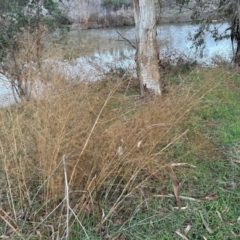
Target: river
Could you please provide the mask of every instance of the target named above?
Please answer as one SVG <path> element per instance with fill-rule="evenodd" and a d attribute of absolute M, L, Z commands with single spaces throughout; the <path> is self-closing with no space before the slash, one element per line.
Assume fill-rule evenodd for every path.
<path fill-rule="evenodd" d="M 76 58 L 74 62 L 68 63 L 61 63 L 61 68 L 70 76 L 74 78 L 80 75 L 80 78 L 84 80 L 95 80 L 101 78 L 102 75 L 111 70 L 120 68 L 127 69 L 134 73 L 135 69 L 134 56 L 135 52 L 134 48 L 120 37 L 119 33 L 125 38 L 134 43 L 135 31 L 133 27 L 122 27 L 120 28 L 81 30 L 73 30 L 68 34 L 73 38 L 81 38 L 83 43 L 87 45 L 80 56 Z M 189 34 L 194 33 L 198 27 L 197 25 L 181 24 L 165 24 L 157 27 L 157 37 L 159 48 L 160 57 L 166 57 L 182 56 L 186 59 L 192 60 L 204 65 L 212 65 L 212 59 L 217 56 L 220 56 L 225 62 L 230 62 L 233 56 L 231 42 L 229 39 L 223 39 L 219 41 L 215 41 L 211 36 L 210 33 L 205 33 L 204 36 L 205 47 L 197 51 L 193 44 L 189 39 Z M 218 23 L 210 25 L 210 30 L 218 29 L 219 33 L 222 35 L 226 34 L 226 29 L 230 26 L 226 23 Z"/>
<path fill-rule="evenodd" d="M 57 62 L 57 65 L 61 67 L 61 71 L 69 77 L 73 79 L 76 78 L 80 80 L 89 80 L 91 81 L 99 79 L 108 71 L 120 68 L 127 70 L 134 74 L 135 72 L 135 68 L 134 57 L 135 49 L 131 46 L 119 36 L 119 33 L 125 38 L 134 43 L 135 33 L 134 27 L 120 27 L 118 28 L 110 28 L 85 30 L 73 29 L 68 33 L 68 37 L 75 39 L 81 39 L 82 49 L 81 53 L 72 60 L 70 62 L 66 61 Z M 208 65 L 212 64 L 211 59 L 217 55 L 226 61 L 230 62 L 233 56 L 231 42 L 229 39 L 223 39 L 219 41 L 214 40 L 209 33 L 204 33 L 205 48 L 197 52 L 189 38 L 189 34 L 195 32 L 199 26 L 195 25 L 185 24 L 164 24 L 157 27 L 157 39 L 159 47 L 160 56 L 164 57 L 176 55 L 177 56 L 181 55 L 189 59 L 198 61 L 201 64 Z M 13 101 L 10 87 L 5 78 L 4 81 L 0 81 L 0 104 L 5 105 Z M 210 30 L 217 29 L 223 35 L 229 26 L 227 23 L 217 23 L 210 26 Z"/>

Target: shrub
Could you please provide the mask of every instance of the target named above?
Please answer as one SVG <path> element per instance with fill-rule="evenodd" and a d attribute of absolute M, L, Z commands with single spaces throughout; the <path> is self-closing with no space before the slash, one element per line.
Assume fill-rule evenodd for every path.
<path fill-rule="evenodd" d="M 102 2 L 102 6 L 109 8 L 109 7 L 113 7 L 114 10 L 116 10 L 123 7 L 124 5 L 124 7 L 128 7 L 132 6 L 132 1 L 128 0 L 103 0 Z"/>

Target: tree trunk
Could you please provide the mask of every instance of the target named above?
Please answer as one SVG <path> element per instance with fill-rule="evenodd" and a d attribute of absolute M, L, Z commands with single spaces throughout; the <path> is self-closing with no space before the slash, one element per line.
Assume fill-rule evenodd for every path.
<path fill-rule="evenodd" d="M 156 18 L 155 11 L 154 0 L 133 0 L 134 6 L 134 10 L 136 42 L 137 43 L 136 50 L 136 56 L 135 58 L 137 66 L 137 74 L 140 81 L 141 90 L 141 94 L 144 95 L 147 90 L 153 90 L 156 94 L 160 95 L 161 93 L 160 83 L 159 60 L 158 50 L 156 38 Z"/>
<path fill-rule="evenodd" d="M 236 36 L 237 47 L 235 55 L 235 62 L 239 67 L 240 61 L 240 20 L 239 22 L 240 16 L 240 0 L 237 0 L 236 5 L 237 9 L 237 13 L 236 24 L 237 24 L 235 32 L 236 31 L 235 35 L 236 34 L 235 38 Z"/>

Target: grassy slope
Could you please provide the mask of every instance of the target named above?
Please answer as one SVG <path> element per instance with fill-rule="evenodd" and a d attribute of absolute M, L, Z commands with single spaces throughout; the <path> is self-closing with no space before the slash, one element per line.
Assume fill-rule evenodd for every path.
<path fill-rule="evenodd" d="M 168 93 L 161 99 L 146 98 L 142 99 L 137 97 L 137 91 L 131 85 L 104 81 L 88 86 L 70 86 L 64 81 L 52 84 L 57 94 L 45 92 L 45 99 L 18 107 L 1 110 L 1 161 L 3 175 L 2 179 L 3 193 L 9 197 L 0 196 L 3 208 L 9 215 L 3 214 L 0 231 L 14 239 L 48 239 L 53 232 L 48 226 L 54 226 L 63 236 L 66 222 L 66 212 L 64 207 L 60 210 L 55 210 L 53 215 L 41 222 L 64 196 L 64 189 L 59 188 L 64 181 L 62 169 L 53 174 L 54 178 L 44 185 L 43 181 L 55 168 L 63 154 L 69 153 L 69 177 L 72 172 L 72 164 L 80 159 L 70 195 L 71 206 L 79 217 L 80 221 L 75 220 L 72 228 L 71 239 L 182 239 L 174 232 L 179 229 L 188 239 L 240 239 L 239 224 L 239 216 L 240 179 L 239 162 L 240 120 L 239 116 L 240 88 L 240 76 L 236 73 L 220 69 L 196 69 L 185 74 L 168 78 Z M 188 163 L 197 167 L 181 166 L 172 168 L 181 185 L 179 195 L 199 200 L 181 200 L 183 209 L 179 211 L 174 197 L 168 196 L 173 193 L 172 183 L 169 173 L 171 163 Z M 29 208 L 28 200 L 33 198 L 36 193 L 27 221 L 23 216 Z M 8 226 L 8 232 L 3 229 L 8 220 L 15 230 Z M 121 154 L 115 154 L 120 145 L 125 151 Z M 108 218 L 101 222 L 101 216 L 103 211 Z M 97 116 L 104 104 L 104 109 L 98 120 Z M 43 191 L 38 192 L 39 186 L 43 186 Z M 189 225 L 189 233 L 183 233 Z M 110 99 L 106 102 L 110 92 L 112 92 Z M 91 138 L 87 138 L 92 130 Z M 84 191 L 78 195 L 79 189 Z M 141 140 L 141 146 L 137 147 Z M 97 121 L 96 126 L 92 125 Z"/>
<path fill-rule="evenodd" d="M 192 197 L 202 201 L 198 202 L 191 200 L 182 200 L 182 206 L 187 208 L 180 211 L 176 209 L 176 202 L 174 198 L 160 197 L 157 195 L 162 195 L 173 194 L 171 181 L 161 181 L 152 186 L 154 194 L 145 194 L 141 205 L 134 206 L 130 206 L 126 203 L 125 208 L 131 208 L 132 210 L 130 215 L 122 217 L 114 222 L 110 221 L 105 224 L 103 238 L 110 237 L 109 239 L 182 239 L 175 232 L 177 229 L 189 239 L 240 239 L 240 233 L 239 229 L 240 225 L 239 219 L 240 215 L 239 207 L 240 189 L 240 165 L 232 160 L 239 160 L 240 120 L 239 114 L 240 110 L 239 104 L 240 102 L 240 76 L 236 73 L 229 72 L 218 69 L 209 69 L 202 71 L 195 71 L 183 77 L 184 85 L 192 84 L 193 81 L 196 88 L 211 78 L 215 83 L 210 86 L 214 88 L 206 95 L 202 99 L 201 103 L 191 114 L 187 122 L 181 124 L 183 129 L 189 128 L 187 140 L 178 140 L 168 151 L 168 156 L 172 158 L 178 159 L 178 162 L 185 162 L 196 165 L 196 169 L 190 170 L 176 169 L 177 175 L 181 184 L 180 195 L 183 196 Z M 91 221 L 85 223 L 90 239 L 97 239 L 101 237 L 96 235 L 89 224 Z M 183 233 L 187 226 L 191 227 L 188 233 Z M 87 239 L 86 235 L 83 235 L 81 239 Z M 206 91 L 210 90 L 207 85 Z M 172 81 L 180 80 L 175 78 Z M 76 230 L 76 235 L 80 232 Z"/>

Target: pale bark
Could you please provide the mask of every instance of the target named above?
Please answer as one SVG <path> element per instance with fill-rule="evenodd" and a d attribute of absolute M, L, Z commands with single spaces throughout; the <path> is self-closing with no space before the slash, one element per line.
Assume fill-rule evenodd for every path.
<path fill-rule="evenodd" d="M 143 95 L 147 89 L 152 90 L 159 95 L 161 94 L 160 82 L 159 61 L 158 49 L 157 45 L 156 36 L 157 35 L 156 30 L 156 18 L 155 11 L 154 0 L 133 0 L 134 4 L 134 8 L 135 26 L 137 47 L 136 54 L 137 73 L 140 81 L 141 89 L 141 94 Z"/>

